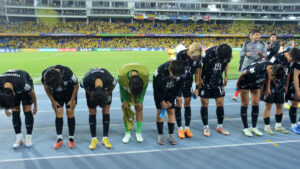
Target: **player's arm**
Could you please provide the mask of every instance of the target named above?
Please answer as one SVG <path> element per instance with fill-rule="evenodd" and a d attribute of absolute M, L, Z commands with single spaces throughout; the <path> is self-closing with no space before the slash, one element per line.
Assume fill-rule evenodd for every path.
<path fill-rule="evenodd" d="M 295 98 L 296 100 L 300 100 L 300 96 L 299 85 L 299 78 L 300 70 L 294 68 L 294 76 L 293 77 L 295 89 Z"/>
<path fill-rule="evenodd" d="M 225 72 L 224 83 L 223 87 L 225 87 L 227 85 L 228 79 L 229 63 L 227 63 L 225 70 L 224 74 Z"/>
<path fill-rule="evenodd" d="M 139 103 L 143 103 L 143 102 L 145 95 L 148 85 L 148 83 L 143 89 L 143 90 L 139 98 Z"/>
<path fill-rule="evenodd" d="M 270 64 L 269 67 L 268 65 L 266 69 L 268 76 L 268 77 L 266 81 L 266 86 L 265 90 L 264 95 L 266 98 L 270 95 L 270 86 L 272 73 L 271 69 L 272 67 Z"/>
<path fill-rule="evenodd" d="M 33 101 L 34 106 L 32 114 L 33 113 L 35 115 L 37 111 L 37 103 L 36 94 L 33 88 L 29 93 L 29 94 L 31 97 Z"/>
<path fill-rule="evenodd" d="M 291 73 L 289 73 L 286 80 L 285 93 L 286 95 L 287 93 L 290 81 L 291 75 Z"/>

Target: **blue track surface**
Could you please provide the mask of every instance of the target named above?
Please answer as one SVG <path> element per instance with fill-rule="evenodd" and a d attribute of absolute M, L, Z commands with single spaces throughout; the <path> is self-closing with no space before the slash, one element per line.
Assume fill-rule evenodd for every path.
<path fill-rule="evenodd" d="M 230 169 L 241 168 L 245 169 L 250 168 L 276 168 L 280 169 L 287 168 L 299 168 L 300 163 L 297 157 L 300 145 L 300 136 L 292 133 L 286 135 L 277 133 L 273 136 L 265 135 L 261 137 L 255 136 L 251 138 L 245 137 L 242 133 L 242 123 L 240 119 L 240 102 L 235 102 L 231 101 L 234 91 L 235 81 L 230 81 L 226 89 L 225 106 L 225 114 L 224 127 L 231 132 L 231 136 L 225 136 L 221 135 L 215 131 L 217 123 L 215 110 L 216 108 L 214 100 L 210 100 L 209 113 L 209 123 L 211 130 L 211 137 L 206 137 L 202 135 L 203 126 L 200 117 L 200 102 L 199 98 L 192 101 L 192 120 L 191 127 L 194 137 L 190 139 L 177 139 L 178 144 L 174 146 L 168 144 L 167 139 L 165 145 L 161 146 L 156 143 L 157 133 L 155 122 L 155 116 L 156 112 L 152 92 L 152 84 L 149 85 L 144 101 L 144 121 L 142 131 L 144 139 L 144 143 L 137 143 L 135 139 L 135 128 L 132 132 L 131 140 L 127 145 L 121 142 L 124 132 L 122 118 L 121 103 L 119 97 L 118 87 L 114 90 L 111 112 L 111 121 L 109 137 L 114 148 L 107 150 L 100 143 L 94 151 L 88 149 L 91 139 L 88 121 L 88 110 L 86 104 L 84 90 L 80 89 L 78 95 L 78 104 L 75 110 L 76 114 L 76 131 L 75 135 L 76 149 L 69 149 L 66 143 L 68 136 L 68 131 L 66 117 L 64 123 L 64 134 L 65 144 L 60 150 L 53 150 L 53 145 L 56 141 L 56 135 L 54 123 L 55 116 L 48 99 L 41 85 L 34 86 L 38 100 L 38 112 L 35 118 L 35 124 L 33 134 L 33 140 L 34 146 L 31 148 L 22 147 L 16 150 L 12 150 L 11 146 L 15 141 L 15 136 L 11 122 L 11 118 L 6 117 L 2 109 L 0 116 L 0 169 L 19 169 L 23 168 L 34 169 L 53 169 L 68 168 L 77 169 L 108 168 L 112 169 L 125 168 L 204 168 L 226 168 Z M 98 125 L 97 130 L 98 139 L 101 140 L 102 132 L 102 115 L 98 109 L 97 121 Z M 264 126 L 262 116 L 264 105 L 262 101 L 260 104 L 260 117 L 258 122 L 258 126 L 262 131 Z M 288 112 L 284 109 L 284 115 L 283 124 L 286 128 L 290 128 L 290 124 L 288 116 Z M 271 126 L 274 126 L 274 108 L 272 108 Z M 164 128 L 166 140 L 167 134 L 167 125 L 165 122 Z M 22 114 L 23 128 L 24 137 L 25 135 L 24 117 Z M 250 117 L 251 106 L 249 106 L 248 113 L 248 117 Z"/>

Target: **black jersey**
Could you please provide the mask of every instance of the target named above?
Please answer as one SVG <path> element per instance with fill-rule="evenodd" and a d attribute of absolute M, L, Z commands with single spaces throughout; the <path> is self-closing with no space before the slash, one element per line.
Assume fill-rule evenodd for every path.
<path fill-rule="evenodd" d="M 44 75 L 47 70 L 52 69 L 59 69 L 62 77 L 62 83 L 60 87 L 59 87 L 55 90 L 51 88 L 49 89 L 52 91 L 60 92 L 68 90 L 73 89 L 76 84 L 78 84 L 78 80 L 76 76 L 73 73 L 70 68 L 67 67 L 62 65 L 56 65 L 48 68 L 43 71 L 42 74 L 41 80 L 44 85 Z"/>
<path fill-rule="evenodd" d="M 183 84 L 183 78 L 181 77 L 175 78 L 177 79 L 172 78 L 168 69 L 170 63 L 169 61 L 165 63 L 161 65 L 160 65 L 156 71 L 153 76 L 153 84 L 154 94 L 158 100 L 159 103 L 163 101 L 168 101 L 173 102 L 177 96 L 181 89 Z"/>
<path fill-rule="evenodd" d="M 177 54 L 176 59 L 177 60 L 182 62 L 184 66 L 185 71 L 183 75 L 182 76 L 184 80 L 185 86 L 188 85 L 192 86 L 193 76 L 197 68 L 201 68 L 201 58 L 197 59 L 199 60 L 194 61 L 187 55 L 187 51 L 186 50 L 182 50 L 184 51 L 181 51 Z"/>
<path fill-rule="evenodd" d="M 295 89 L 294 80 L 293 75 L 294 77 L 294 69 L 299 70 L 300 72 L 300 62 L 293 62 L 290 67 L 290 75 L 289 84 L 289 88 L 294 90 Z M 299 84 L 300 82 L 300 76 L 298 78 L 299 80 Z"/>
<path fill-rule="evenodd" d="M 284 55 L 283 51 L 282 53 L 277 54 L 270 59 L 270 62 L 274 64 L 275 65 L 280 65 L 285 66 L 285 75 L 282 79 L 278 80 L 275 84 L 272 80 L 271 84 L 271 88 L 275 91 L 273 92 L 279 93 L 284 92 L 287 77 L 291 69 L 290 68 L 292 64 L 288 62 L 288 61 Z"/>
<path fill-rule="evenodd" d="M 1 75 L 0 76 L 0 87 L 3 88 L 5 83 L 8 82 L 9 82 L 13 85 L 13 89 L 16 95 L 17 94 L 21 94 L 30 92 L 33 88 L 33 83 L 32 79 L 28 73 L 22 70 L 10 70 L 6 72 L 5 72 Z"/>
<path fill-rule="evenodd" d="M 85 75 L 80 85 L 82 88 L 86 88 L 92 91 L 93 90 L 95 89 L 95 80 L 98 78 L 102 80 L 103 84 L 103 88 L 106 92 L 107 91 L 115 87 L 117 83 L 117 82 L 114 78 L 106 69 L 100 68 L 94 68 L 85 74 Z"/>
<path fill-rule="evenodd" d="M 272 65 L 272 63 L 268 61 L 259 61 L 254 63 L 253 63 L 249 65 L 246 69 L 246 74 L 243 79 L 248 85 L 251 84 L 250 86 L 257 86 L 261 85 L 263 81 L 267 80 L 268 76 L 267 70 L 267 66 Z"/>
<path fill-rule="evenodd" d="M 203 63 L 202 74 L 201 76 L 204 83 L 204 88 L 209 88 L 207 89 L 215 88 L 219 88 L 217 87 L 223 86 L 223 79 L 222 75 L 225 70 L 227 65 L 230 61 L 229 62 L 224 60 L 218 59 L 216 55 L 216 51 L 217 47 L 213 47 L 206 50 L 205 55 L 202 60 Z"/>

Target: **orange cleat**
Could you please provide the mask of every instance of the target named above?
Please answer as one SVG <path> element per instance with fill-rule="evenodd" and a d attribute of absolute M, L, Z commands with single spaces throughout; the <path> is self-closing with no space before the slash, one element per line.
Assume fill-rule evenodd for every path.
<path fill-rule="evenodd" d="M 188 128 L 186 128 L 184 132 L 186 137 L 189 138 L 193 137 L 193 135 L 190 129 Z"/>
<path fill-rule="evenodd" d="M 180 139 L 184 139 L 185 138 L 185 134 L 182 128 L 178 129 L 178 133 L 177 131 L 178 136 Z"/>
<path fill-rule="evenodd" d="M 63 140 L 58 141 L 54 146 L 54 149 L 59 149 L 63 144 Z"/>
<path fill-rule="evenodd" d="M 71 149 L 75 148 L 75 142 L 73 141 L 74 142 L 68 141 L 68 147 Z"/>

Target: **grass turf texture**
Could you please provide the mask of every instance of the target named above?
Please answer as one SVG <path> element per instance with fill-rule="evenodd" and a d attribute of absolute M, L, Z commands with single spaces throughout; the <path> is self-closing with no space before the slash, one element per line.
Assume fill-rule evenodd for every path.
<path fill-rule="evenodd" d="M 129 63 L 139 63 L 148 66 L 150 73 L 150 78 L 152 81 L 152 76 L 157 67 L 168 60 L 168 55 L 166 51 L 121 51 L 115 51 L 113 52 L 32 52 L 10 53 L 1 53 L 0 56 L 0 73 L 13 69 L 19 69 L 27 71 L 31 75 L 34 80 L 36 84 L 40 83 L 40 77 L 43 70 L 48 67 L 54 65 L 59 64 L 64 65 L 70 67 L 80 81 L 86 72 L 91 68 L 98 67 L 104 68 L 111 72 L 114 77 L 117 77 L 118 68 L 124 64 Z M 229 79 L 236 79 L 239 75 L 238 69 L 239 57 L 239 51 L 233 51 L 233 58 L 230 64 L 229 73 Z"/>

